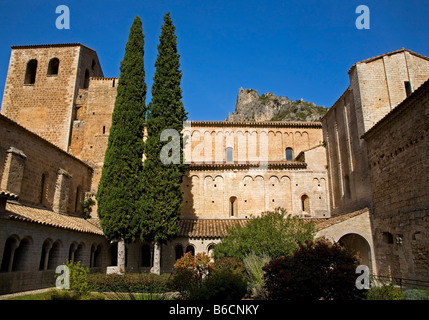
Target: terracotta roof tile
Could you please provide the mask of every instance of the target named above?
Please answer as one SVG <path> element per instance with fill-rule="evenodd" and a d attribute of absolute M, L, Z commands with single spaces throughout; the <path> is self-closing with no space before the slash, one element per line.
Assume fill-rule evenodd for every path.
<path fill-rule="evenodd" d="M 225 235 L 228 229 L 232 226 L 238 223 L 242 226 L 244 226 L 248 220 L 246 219 L 181 219 L 179 225 L 179 230 L 178 237 L 201 238 L 219 238 Z"/>
<path fill-rule="evenodd" d="M 47 209 L 27 206 L 12 202 L 7 202 L 5 215 L 10 219 L 25 221 L 49 226 L 71 230 L 80 232 L 89 233 L 100 235 L 104 235 L 99 225 L 98 219 L 91 218 L 86 220 L 80 217 L 70 216 L 56 213 Z"/>
<path fill-rule="evenodd" d="M 8 200 L 18 200 L 19 196 L 6 190 L 0 189 L 0 197 L 5 198 Z"/>

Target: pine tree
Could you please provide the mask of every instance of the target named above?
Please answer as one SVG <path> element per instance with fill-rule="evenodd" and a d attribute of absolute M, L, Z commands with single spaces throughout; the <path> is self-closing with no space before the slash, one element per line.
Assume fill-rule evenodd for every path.
<path fill-rule="evenodd" d="M 180 69 L 179 55 L 177 51 L 177 40 L 174 26 L 169 13 L 164 16 L 164 24 L 161 30 L 160 41 L 158 47 L 158 54 L 155 66 L 156 67 L 152 89 L 152 102 L 148 105 L 147 122 L 147 139 L 145 145 L 145 156 L 143 172 L 144 191 L 145 196 L 140 203 L 141 211 L 146 214 L 141 224 L 142 238 L 147 241 L 154 241 L 158 245 L 174 238 L 178 231 L 181 209 L 183 198 L 181 187 L 182 178 L 186 171 L 186 167 L 183 163 L 182 136 L 183 122 L 187 120 L 187 114 L 181 101 L 182 97 L 182 91 L 180 87 L 182 73 Z M 179 148 L 172 149 L 169 155 L 176 156 L 174 163 L 166 164 L 161 161 L 161 154 L 163 147 L 170 143 Z M 166 129 L 174 129 L 179 135 L 166 141 L 161 141 L 161 134 Z"/>
<path fill-rule="evenodd" d="M 117 95 L 112 116 L 112 123 L 109 134 L 104 164 L 96 198 L 98 202 L 98 215 L 100 219 L 100 223 L 107 238 L 111 240 L 116 239 L 122 241 L 121 245 L 123 249 L 123 241 L 130 242 L 139 238 L 139 221 L 141 217 L 137 209 L 137 203 L 142 196 L 141 183 L 143 165 L 142 158 L 144 150 L 143 136 L 146 108 L 145 101 L 147 88 L 145 83 L 144 60 L 144 38 L 141 19 L 137 16 L 131 26 L 128 41 L 126 45 L 124 57 L 120 67 L 120 75 L 117 88 Z"/>

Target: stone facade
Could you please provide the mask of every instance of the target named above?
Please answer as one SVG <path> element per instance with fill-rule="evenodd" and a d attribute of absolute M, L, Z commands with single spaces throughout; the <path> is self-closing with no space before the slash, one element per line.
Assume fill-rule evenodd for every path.
<path fill-rule="evenodd" d="M 330 187 L 332 215 L 340 214 L 371 206 L 372 192 L 370 188 L 369 168 L 365 141 L 361 138 L 373 125 L 394 108 L 429 77 L 429 58 L 405 49 L 402 49 L 358 62 L 351 67 L 349 71 L 350 85 L 322 119 L 324 139 L 327 148 L 328 168 L 330 179 Z"/>
<path fill-rule="evenodd" d="M 88 86 L 90 76 L 103 76 L 102 70 L 95 51 L 80 44 L 60 44 L 58 45 L 13 46 L 6 80 L 1 113 L 15 121 L 36 134 L 49 141 L 66 151 L 69 145 L 74 103 L 79 89 Z"/>
<path fill-rule="evenodd" d="M 250 217 L 278 207 L 286 208 L 290 213 L 315 222 L 319 236 L 324 236 L 360 251 L 363 263 L 368 264 L 373 273 L 399 268 L 399 276 L 427 277 L 427 195 L 423 193 L 425 176 L 420 174 L 427 148 L 427 130 L 421 106 L 413 112 L 404 112 L 408 120 L 394 122 L 393 128 L 373 135 L 370 128 L 408 96 L 405 103 L 427 104 L 427 96 L 410 94 L 429 77 L 429 59 L 405 49 L 397 51 L 356 63 L 349 71 L 350 86 L 330 109 L 321 122 L 191 121 L 185 124 L 183 135 L 189 138 L 184 148 L 189 171 L 183 178 L 182 188 L 184 196 L 178 237 L 156 250 L 153 243 L 135 242 L 127 245 L 125 272 L 154 272 L 154 255 L 161 254 L 161 272 L 172 272 L 174 262 L 187 251 L 210 253 L 214 245 L 221 240 L 229 226 L 236 223 L 244 225 Z M 79 260 L 94 271 L 117 269 L 118 242 L 104 238 L 94 206 L 91 218 L 83 219 L 81 202 L 86 194 L 96 193 L 101 174 L 116 95 L 117 78 L 104 78 L 95 51 L 80 44 L 13 46 L 0 117 L 0 259 L 2 263 L 0 277 L 3 293 L 52 285 L 53 267 L 66 259 Z M 418 178 L 420 182 L 405 193 L 402 188 L 392 189 L 390 177 L 379 165 L 381 148 L 387 155 L 396 142 L 389 138 L 398 134 L 398 141 L 413 141 L 413 161 L 392 160 L 388 173 L 411 163 L 413 179 L 405 180 L 406 169 L 392 175 L 405 184 Z M 394 250 L 380 242 L 380 231 L 383 241 L 394 236 L 405 244 Z M 391 197 L 400 198 L 393 214 L 388 207 Z M 420 119 L 418 130 L 411 126 L 416 119 Z M 399 135 L 402 129 L 411 134 Z"/>
<path fill-rule="evenodd" d="M 367 145 L 371 185 L 373 192 L 373 212 L 371 219 L 379 272 L 385 274 L 390 274 L 395 277 L 407 278 L 425 281 L 429 276 L 429 190 L 428 186 L 429 176 L 429 162 L 428 158 L 429 136 L 429 80 L 420 88 L 383 118 L 364 135 Z"/>

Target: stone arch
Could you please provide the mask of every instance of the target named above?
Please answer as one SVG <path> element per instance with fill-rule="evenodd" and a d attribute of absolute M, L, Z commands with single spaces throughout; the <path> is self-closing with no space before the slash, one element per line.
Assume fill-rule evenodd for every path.
<path fill-rule="evenodd" d="M 42 247 L 41 255 L 40 257 L 39 270 L 45 270 L 49 267 L 47 265 L 49 257 L 49 253 L 51 249 L 53 241 L 51 240 L 53 239 L 48 238 L 43 242 Z"/>
<path fill-rule="evenodd" d="M 185 253 L 191 252 L 194 257 L 195 255 L 195 246 L 193 244 L 189 244 L 186 246 Z"/>
<path fill-rule="evenodd" d="M 311 209 L 310 198 L 307 194 L 303 194 L 301 197 L 301 211 L 305 213 L 311 213 Z"/>
<path fill-rule="evenodd" d="M 14 234 L 10 236 L 6 239 L 6 240 L 3 251 L 3 257 L 2 259 L 0 272 L 11 272 L 12 270 L 14 255 L 16 248 L 18 248 L 20 241 L 20 239 L 18 235 Z"/>
<path fill-rule="evenodd" d="M 101 264 L 102 250 L 101 244 L 98 244 L 98 246 L 95 242 L 91 247 L 90 262 L 90 267 L 101 267 L 102 263 Z"/>
<path fill-rule="evenodd" d="M 351 250 L 359 254 L 360 264 L 368 266 L 371 269 L 372 264 L 371 259 L 371 249 L 370 245 L 366 239 L 362 236 L 356 233 L 347 233 L 339 238 L 338 243 L 346 248 Z"/>
<path fill-rule="evenodd" d="M 31 246 L 33 242 L 32 238 L 29 236 L 27 236 L 20 240 L 18 247 L 15 250 L 13 258 L 12 270 L 10 271 L 26 271 L 28 267 L 29 254 L 30 252 Z"/>

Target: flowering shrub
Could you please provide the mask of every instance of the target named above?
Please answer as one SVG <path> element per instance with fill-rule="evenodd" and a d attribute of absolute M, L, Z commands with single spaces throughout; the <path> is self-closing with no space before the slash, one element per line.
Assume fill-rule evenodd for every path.
<path fill-rule="evenodd" d="M 191 252 L 187 252 L 182 258 L 178 259 L 174 265 L 174 268 L 178 271 L 186 269 L 195 270 L 202 266 L 211 266 L 210 259 L 210 257 L 205 253 L 199 253 L 194 256 L 193 256 Z"/>

